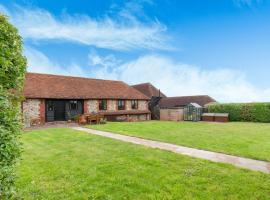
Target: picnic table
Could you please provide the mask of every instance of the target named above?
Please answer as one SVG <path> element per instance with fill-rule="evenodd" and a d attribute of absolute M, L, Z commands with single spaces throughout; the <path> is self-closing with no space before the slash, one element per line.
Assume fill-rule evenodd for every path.
<path fill-rule="evenodd" d="M 91 124 L 93 123 L 100 124 L 101 120 L 104 119 L 104 115 L 96 114 L 84 114 L 80 116 L 79 119 L 79 124 Z"/>
<path fill-rule="evenodd" d="M 90 115 L 88 115 L 87 118 L 87 122 L 88 124 L 92 124 L 92 122 L 97 123 L 95 124 L 100 124 L 100 122 L 103 118 L 104 120 L 104 116 L 99 114 L 93 114 L 95 115 L 92 114 Z"/>

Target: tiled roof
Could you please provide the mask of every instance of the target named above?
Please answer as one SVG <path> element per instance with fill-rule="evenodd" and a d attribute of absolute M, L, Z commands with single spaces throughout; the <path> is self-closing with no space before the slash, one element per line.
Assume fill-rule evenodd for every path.
<path fill-rule="evenodd" d="M 163 98 L 161 99 L 159 104 L 161 108 L 166 108 L 179 107 L 184 106 L 190 103 L 196 103 L 200 105 L 201 106 L 203 106 L 207 104 L 212 102 L 216 102 L 217 101 L 207 95 L 200 95 L 198 96 L 189 96 L 173 97 L 169 97 Z"/>
<path fill-rule="evenodd" d="M 112 99 L 143 99 L 147 100 L 149 98 L 140 92 L 125 83 L 121 81 L 106 80 L 86 78 L 76 77 L 57 75 L 44 74 L 32 73 L 27 73 L 23 93 L 26 98 L 44 98 L 67 99 L 97 99 L 101 98 Z"/>
<path fill-rule="evenodd" d="M 158 89 L 150 83 L 143 83 L 141 84 L 133 85 L 132 87 L 136 89 L 144 94 L 150 98 L 153 96 L 154 96 L 158 97 L 160 94 L 160 97 L 165 97 L 167 96 L 158 90 L 160 89 Z"/>

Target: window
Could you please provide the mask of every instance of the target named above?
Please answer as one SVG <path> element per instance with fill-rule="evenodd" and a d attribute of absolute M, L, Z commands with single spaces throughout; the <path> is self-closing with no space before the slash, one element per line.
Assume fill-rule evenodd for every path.
<path fill-rule="evenodd" d="M 53 103 L 52 101 L 48 101 L 47 106 L 47 111 L 53 111 L 54 110 Z"/>
<path fill-rule="evenodd" d="M 125 108 L 125 100 L 118 100 L 118 110 L 124 110 Z"/>
<path fill-rule="evenodd" d="M 131 100 L 131 108 L 134 109 L 138 109 L 138 100 Z"/>
<path fill-rule="evenodd" d="M 78 102 L 76 101 L 70 101 L 70 110 L 77 110 L 78 106 Z"/>
<path fill-rule="evenodd" d="M 101 100 L 99 100 L 99 110 L 107 110 L 107 100 L 103 99 Z"/>

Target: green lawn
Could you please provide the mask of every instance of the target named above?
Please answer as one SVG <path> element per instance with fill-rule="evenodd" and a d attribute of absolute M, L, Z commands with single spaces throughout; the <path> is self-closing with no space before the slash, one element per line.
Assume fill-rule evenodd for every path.
<path fill-rule="evenodd" d="M 19 193 L 24 199 L 31 200 L 44 199 L 48 200 L 53 199 L 57 200 L 64 199 L 100 199 L 100 200 L 111 199 L 187 199 L 268 199 L 270 195 L 270 175 L 237 168 L 230 165 L 215 163 L 204 160 L 189 157 L 155 149 L 151 149 L 143 146 L 122 142 L 69 129 L 47 129 L 34 131 L 23 134 L 22 141 L 24 145 L 24 150 L 21 163 L 18 167 L 18 178 L 17 185 L 19 189 Z"/>
<path fill-rule="evenodd" d="M 131 123 L 121 122 L 109 123 L 105 125 L 92 125 L 88 128 L 110 131 L 122 134 L 131 135 L 154 140 L 163 141 L 180 145 L 219 152 L 256 159 L 270 161 L 270 124 L 256 123 L 222 123 L 224 124 L 197 122 L 175 122 L 153 121 L 147 122 L 137 122 Z"/>

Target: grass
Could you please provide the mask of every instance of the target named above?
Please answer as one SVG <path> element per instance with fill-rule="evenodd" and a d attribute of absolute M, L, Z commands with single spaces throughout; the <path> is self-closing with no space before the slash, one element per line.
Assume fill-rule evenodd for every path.
<path fill-rule="evenodd" d="M 19 189 L 19 194 L 25 199 L 29 200 L 44 199 L 48 200 L 55 199 L 99 199 L 103 200 L 110 199 L 217 199 L 267 199 L 270 195 L 270 175 L 237 168 L 230 165 L 215 163 L 203 160 L 137 145 L 118 141 L 77 131 L 70 129 L 59 128 L 57 129 L 48 129 L 31 131 L 23 134 L 22 141 L 24 145 L 24 150 L 22 160 L 18 168 L 18 178 L 17 185 Z"/>
<path fill-rule="evenodd" d="M 136 122 L 132 123 L 122 122 L 118 122 L 108 123 L 104 125 L 91 125 L 89 128 L 114 132 L 122 134 L 135 136 L 155 140 L 162 141 L 185 146 L 213 151 L 256 159 L 270 161 L 270 124 L 256 123 L 224 123 L 224 124 L 197 122 L 175 122 L 153 121 L 147 122 Z"/>

